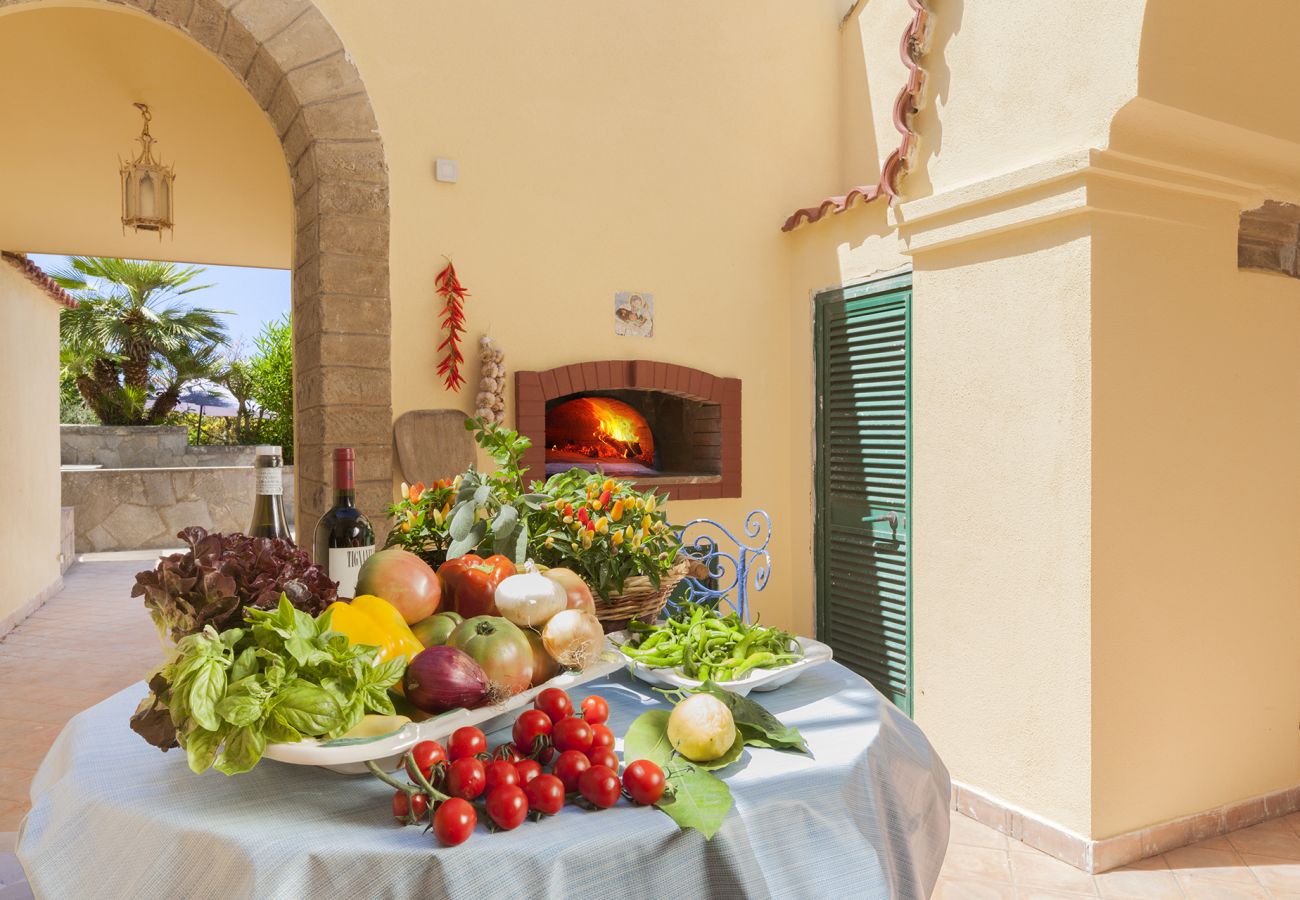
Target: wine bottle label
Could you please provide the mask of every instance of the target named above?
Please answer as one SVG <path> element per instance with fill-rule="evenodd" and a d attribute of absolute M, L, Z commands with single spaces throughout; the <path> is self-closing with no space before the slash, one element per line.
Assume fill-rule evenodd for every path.
<path fill-rule="evenodd" d="M 255 486 L 257 495 L 262 496 L 283 494 L 282 469 L 278 467 L 255 468 Z"/>
<path fill-rule="evenodd" d="M 354 598 L 355 594 L 358 572 L 364 562 L 375 552 L 374 544 L 362 547 L 346 548 L 330 548 L 328 552 L 328 575 L 330 579 L 339 582 L 338 597 Z"/>

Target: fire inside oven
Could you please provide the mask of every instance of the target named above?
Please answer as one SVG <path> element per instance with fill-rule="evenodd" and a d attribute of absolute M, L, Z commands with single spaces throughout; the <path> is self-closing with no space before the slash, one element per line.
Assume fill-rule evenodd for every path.
<path fill-rule="evenodd" d="M 639 475 L 657 472 L 654 435 L 644 416 L 629 404 L 609 397 L 585 396 L 564 401 L 547 410 L 545 426 L 546 461 L 548 473 L 574 467 L 594 470 L 598 468 L 612 475 Z"/>

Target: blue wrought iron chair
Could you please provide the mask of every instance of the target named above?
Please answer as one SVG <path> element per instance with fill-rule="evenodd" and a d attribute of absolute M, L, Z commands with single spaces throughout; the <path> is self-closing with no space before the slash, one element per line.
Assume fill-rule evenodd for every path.
<path fill-rule="evenodd" d="M 749 591 L 763 591 L 769 578 L 771 561 L 768 549 L 772 529 L 770 516 L 764 510 L 755 509 L 746 516 L 743 533 L 748 542 L 739 538 L 719 522 L 704 517 L 689 521 L 679 529 L 683 553 L 696 563 L 690 576 L 684 579 L 668 604 L 669 611 L 674 612 L 689 604 L 727 607 L 739 614 L 743 621 L 749 622 Z"/>

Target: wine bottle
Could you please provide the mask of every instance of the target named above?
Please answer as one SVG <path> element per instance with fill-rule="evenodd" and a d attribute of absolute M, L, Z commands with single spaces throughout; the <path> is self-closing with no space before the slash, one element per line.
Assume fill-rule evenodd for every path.
<path fill-rule="evenodd" d="M 277 538 L 292 542 L 283 504 L 283 460 L 280 446 L 258 445 L 254 467 L 256 493 L 251 521 L 246 533 L 252 537 Z"/>
<path fill-rule="evenodd" d="M 355 506 L 354 466 L 354 451 L 349 447 L 334 450 L 335 500 L 333 507 L 322 516 L 316 526 L 314 538 L 314 561 L 325 568 L 329 578 L 339 583 L 338 594 L 342 599 L 355 597 L 357 577 L 360 567 L 375 551 L 375 537 L 370 521 Z"/>

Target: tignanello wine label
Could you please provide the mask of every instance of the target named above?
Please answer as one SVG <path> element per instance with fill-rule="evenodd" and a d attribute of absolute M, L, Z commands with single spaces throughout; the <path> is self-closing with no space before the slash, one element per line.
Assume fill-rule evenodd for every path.
<path fill-rule="evenodd" d="M 338 592 L 339 597 L 353 598 L 355 595 L 358 572 L 362 565 L 376 550 L 372 544 L 367 546 L 347 548 L 329 548 L 328 553 L 328 577 L 339 583 Z"/>

